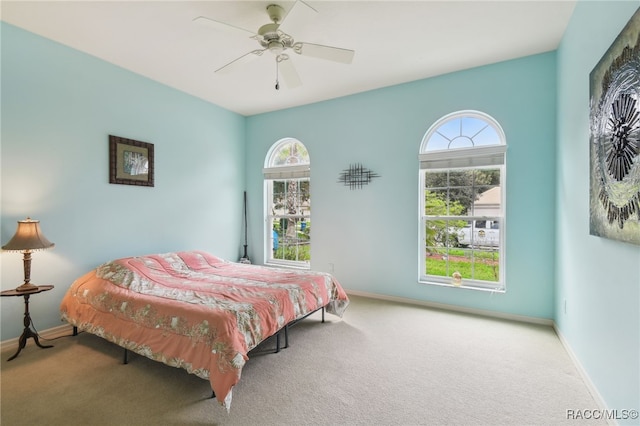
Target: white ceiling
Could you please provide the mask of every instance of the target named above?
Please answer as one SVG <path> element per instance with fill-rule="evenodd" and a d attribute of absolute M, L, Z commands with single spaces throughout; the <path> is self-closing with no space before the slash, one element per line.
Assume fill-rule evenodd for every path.
<path fill-rule="evenodd" d="M 301 87 L 289 90 L 283 84 L 275 91 L 276 67 L 274 57 L 268 52 L 230 75 L 213 73 L 217 68 L 260 46 L 241 31 L 223 31 L 194 23 L 193 18 L 204 16 L 255 31 L 269 21 L 265 6 L 276 2 L 288 11 L 296 2 L 279 0 L 231 1 L 3 1 L 0 7 L 2 20 L 244 115 L 250 115 L 301 105 L 556 49 L 573 11 L 575 0 L 447 1 L 304 1 L 319 12 L 292 36 L 298 41 L 355 49 L 354 62 L 349 65 L 292 54 L 292 60 L 303 83 Z"/>

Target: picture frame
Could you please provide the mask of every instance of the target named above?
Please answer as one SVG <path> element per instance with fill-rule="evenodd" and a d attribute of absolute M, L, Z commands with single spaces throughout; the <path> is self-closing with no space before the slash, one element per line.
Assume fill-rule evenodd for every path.
<path fill-rule="evenodd" d="M 596 236 L 633 244 L 640 245 L 640 9 L 638 9 L 589 75 L 590 87 L 589 121 L 590 129 L 590 234 Z"/>
<path fill-rule="evenodd" d="M 109 183 L 113 184 L 117 184 L 154 187 L 154 145 L 150 143 L 109 135 Z"/>

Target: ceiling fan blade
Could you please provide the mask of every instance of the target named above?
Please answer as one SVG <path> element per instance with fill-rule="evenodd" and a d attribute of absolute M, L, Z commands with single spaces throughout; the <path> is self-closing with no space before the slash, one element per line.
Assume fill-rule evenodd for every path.
<path fill-rule="evenodd" d="M 309 23 L 314 19 L 318 12 L 312 7 L 302 0 L 297 0 L 280 23 L 279 28 L 282 31 L 287 34 L 296 34 L 302 30 L 304 30 Z"/>
<path fill-rule="evenodd" d="M 208 27 L 216 30 L 228 32 L 230 31 L 237 32 L 239 31 L 252 36 L 256 35 L 255 31 L 253 31 L 231 24 L 220 21 L 215 20 L 207 17 L 199 16 L 191 20 L 200 25 Z"/>
<path fill-rule="evenodd" d="M 250 62 L 263 54 L 266 49 L 259 49 L 247 53 L 215 70 L 215 73 L 223 74 L 227 74 L 240 67 Z"/>
<path fill-rule="evenodd" d="M 316 44 L 299 42 L 294 45 L 293 49 L 295 52 L 304 56 L 309 56 L 321 59 L 324 59 L 342 63 L 349 64 L 352 62 L 355 52 L 354 50 L 340 48 Z"/>
<path fill-rule="evenodd" d="M 286 84 L 287 88 L 292 89 L 301 86 L 302 82 L 295 68 L 293 63 L 290 58 L 286 55 L 281 55 L 276 58 L 278 62 L 279 70 L 285 84 Z"/>

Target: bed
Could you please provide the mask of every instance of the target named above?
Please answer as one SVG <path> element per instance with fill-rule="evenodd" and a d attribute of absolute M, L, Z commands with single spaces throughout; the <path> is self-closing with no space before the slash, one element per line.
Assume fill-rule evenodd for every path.
<path fill-rule="evenodd" d="M 240 380 L 242 368 L 249 359 L 248 353 L 264 340 L 281 332 L 291 324 L 320 309 L 341 317 L 350 300 L 336 279 L 328 273 L 276 268 L 230 262 L 203 251 L 186 251 L 124 258 L 107 262 L 76 280 L 67 291 L 60 305 L 62 319 L 80 330 L 94 334 L 136 353 L 171 366 L 178 367 L 209 381 L 216 398 L 228 411 L 231 403 L 233 386 Z"/>

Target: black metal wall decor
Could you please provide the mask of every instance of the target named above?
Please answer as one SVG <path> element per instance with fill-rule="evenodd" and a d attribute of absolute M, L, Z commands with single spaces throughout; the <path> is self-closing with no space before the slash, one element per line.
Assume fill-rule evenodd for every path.
<path fill-rule="evenodd" d="M 639 8 L 590 74 L 590 234 L 640 245 L 640 10 Z"/>
<path fill-rule="evenodd" d="M 338 182 L 343 184 L 351 189 L 361 189 L 365 185 L 369 184 L 373 178 L 379 177 L 379 175 L 372 171 L 364 167 L 361 164 L 358 163 L 349 165 L 349 168 L 342 171 L 339 176 Z"/>

